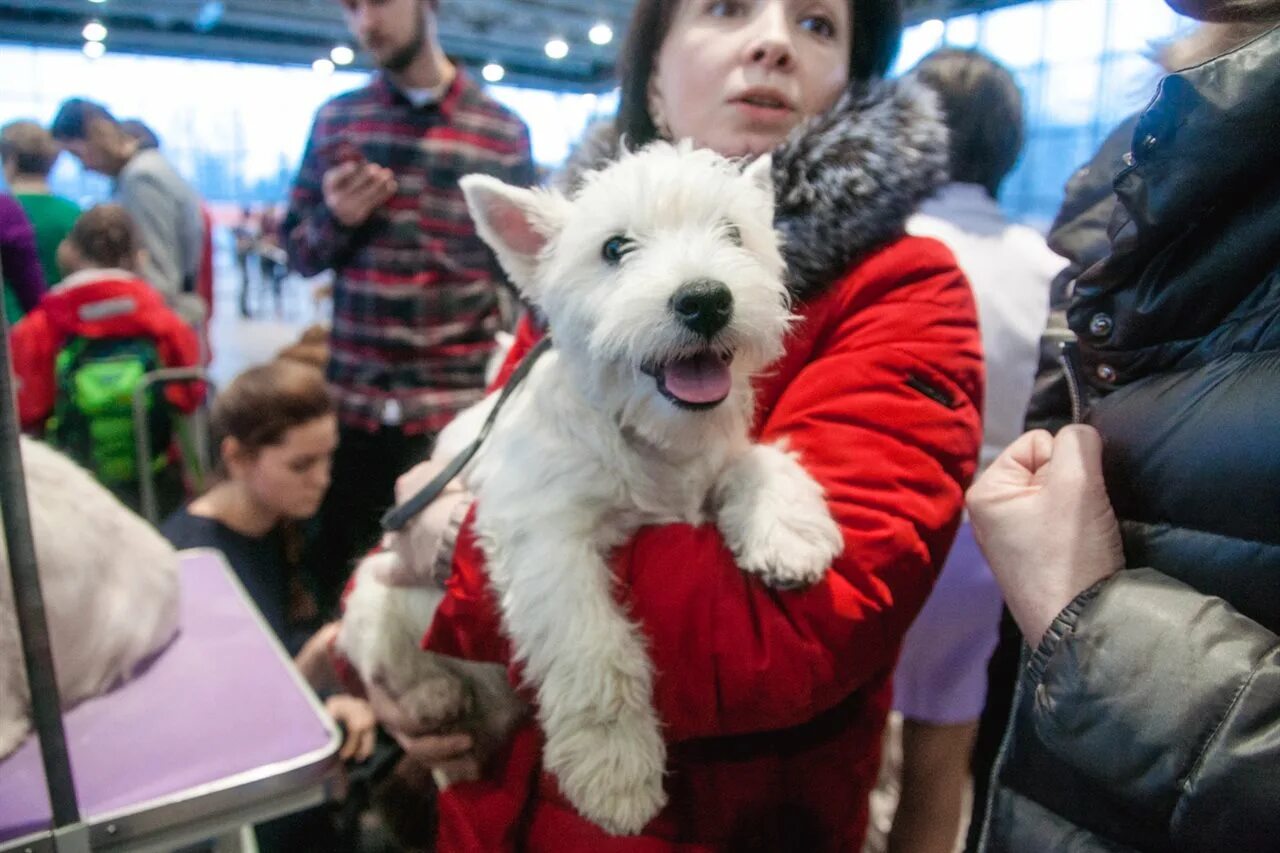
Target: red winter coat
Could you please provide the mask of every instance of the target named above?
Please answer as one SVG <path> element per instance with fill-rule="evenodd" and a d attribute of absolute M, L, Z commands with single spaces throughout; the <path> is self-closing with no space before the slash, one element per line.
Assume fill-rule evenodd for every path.
<path fill-rule="evenodd" d="M 11 343 L 15 374 L 18 381 L 18 408 L 23 429 L 38 430 L 52 413 L 55 401 L 55 361 L 58 353 L 73 336 L 96 338 L 146 338 L 154 342 L 164 367 L 184 367 L 198 364 L 199 348 L 195 332 L 167 306 L 162 296 L 143 280 L 123 270 L 93 270 L 71 276 L 43 296 L 36 308 L 12 328 Z M 190 412 L 198 405 L 202 390 L 197 384 L 169 384 L 165 391 L 167 399 L 181 411 Z M 89 307 L 96 303 L 107 307 L 98 313 Z"/>
<path fill-rule="evenodd" d="M 439 796 L 440 853 L 530 851 L 858 851 L 866 828 L 868 796 L 878 772 L 881 735 L 891 691 L 889 680 L 902 637 L 930 591 L 959 521 L 964 490 L 973 474 L 981 438 L 982 362 L 975 310 L 969 288 L 948 250 L 932 240 L 906 237 L 872 254 L 833 286 L 798 307 L 801 318 L 781 360 L 758 383 L 757 438 L 769 442 L 785 438 L 823 488 L 847 546 L 823 582 L 805 591 L 778 592 L 738 569 L 713 525 L 645 527 L 614 558 L 619 594 L 646 634 L 655 668 L 655 701 L 669 747 L 666 807 L 639 838 L 612 838 L 579 816 L 559 793 L 554 778 L 539 770 L 540 734 L 530 721 L 477 783 L 457 784 Z M 481 660 L 510 662 L 497 611 L 486 584 L 482 555 L 467 526 L 459 539 L 448 593 L 423 644 L 432 651 Z M 528 347 L 533 336 L 525 326 L 508 365 Z"/>

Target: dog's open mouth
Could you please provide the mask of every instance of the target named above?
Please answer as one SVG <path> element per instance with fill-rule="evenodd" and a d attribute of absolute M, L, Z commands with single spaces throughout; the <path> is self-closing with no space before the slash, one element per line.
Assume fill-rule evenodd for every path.
<path fill-rule="evenodd" d="M 643 370 L 654 378 L 661 393 L 675 404 L 684 408 L 697 409 L 711 408 L 722 402 L 730 393 L 732 382 L 730 367 L 733 359 L 731 354 L 709 350 L 705 350 L 695 354 L 679 357 L 658 365 L 646 366 Z"/>

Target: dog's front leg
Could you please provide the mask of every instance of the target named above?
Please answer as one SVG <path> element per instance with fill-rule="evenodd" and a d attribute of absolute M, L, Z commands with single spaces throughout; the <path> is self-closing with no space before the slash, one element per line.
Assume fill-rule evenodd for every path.
<path fill-rule="evenodd" d="M 510 564 L 490 573 L 499 589 L 507 627 L 528 679 L 537 686 L 538 715 L 545 737 L 544 766 L 555 775 L 564 794 L 579 812 L 612 834 L 637 834 L 667 801 L 662 785 L 666 751 L 652 699 L 652 667 L 638 629 L 627 618 L 612 597 L 610 570 L 593 543 L 556 525 L 547 525 L 538 534 L 525 538 Z"/>
<path fill-rule="evenodd" d="M 829 511 L 820 487 L 795 459 L 780 446 L 754 445 L 725 469 L 714 486 L 713 495 L 717 524 L 740 568 L 758 575 L 771 586 L 782 588 L 802 587 L 818 582 L 843 547 L 842 536 Z"/>

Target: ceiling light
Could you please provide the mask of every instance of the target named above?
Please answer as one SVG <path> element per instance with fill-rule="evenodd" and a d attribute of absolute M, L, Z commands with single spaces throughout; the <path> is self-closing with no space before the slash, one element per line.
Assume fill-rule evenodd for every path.
<path fill-rule="evenodd" d="M 323 75 L 333 74 L 335 67 L 334 62 L 327 58 L 319 58 L 312 63 L 312 70 Z"/>
<path fill-rule="evenodd" d="M 553 38 L 546 43 L 544 49 L 547 56 L 552 59 L 557 60 L 565 58 L 569 52 L 569 46 L 562 38 Z"/>
<path fill-rule="evenodd" d="M 920 26 L 921 32 L 931 41 L 936 41 L 941 40 L 945 32 L 945 25 L 943 21 L 938 19 L 930 19 L 923 22 Z"/>
<path fill-rule="evenodd" d="M 215 28 L 222 19 L 225 12 L 225 6 L 222 0 L 205 0 L 198 10 L 193 23 L 195 28 L 198 32 L 207 32 Z"/>
<path fill-rule="evenodd" d="M 492 62 L 485 65 L 482 69 L 482 76 L 487 82 L 494 83 L 500 82 L 505 77 L 505 68 L 500 64 Z"/>
<path fill-rule="evenodd" d="M 353 49 L 345 45 L 338 45 L 333 48 L 330 53 L 330 58 L 335 65 L 340 66 L 345 66 L 350 64 L 354 61 L 355 55 Z"/>
<path fill-rule="evenodd" d="M 91 42 L 102 42 L 107 36 L 108 30 L 100 21 L 94 20 L 86 24 L 82 31 L 82 35 L 85 40 Z"/>
<path fill-rule="evenodd" d="M 97 4 L 101 4 L 106 2 L 106 0 L 89 0 L 89 2 Z"/>
<path fill-rule="evenodd" d="M 83 46 L 82 50 L 85 56 L 91 59 L 97 59 L 103 56 L 106 49 L 104 44 L 100 41 L 87 41 Z"/>
<path fill-rule="evenodd" d="M 604 22 L 600 22 L 593 26 L 588 33 L 588 38 L 593 44 L 602 46 L 609 44 L 612 40 L 614 35 L 610 26 Z"/>

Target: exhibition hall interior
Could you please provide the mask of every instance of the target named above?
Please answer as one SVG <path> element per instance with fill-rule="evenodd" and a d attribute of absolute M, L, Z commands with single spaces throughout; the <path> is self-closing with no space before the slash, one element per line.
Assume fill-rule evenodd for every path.
<path fill-rule="evenodd" d="M 1275 0 L 0 0 L 0 516 L 0 852 L 444 853 L 516 852 L 1041 853 L 1048 850 L 1275 851 L 1280 837 L 1280 546 L 1275 349 L 1280 348 L 1280 176 L 1273 153 L 1280 94 L 1280 3 Z"/>

